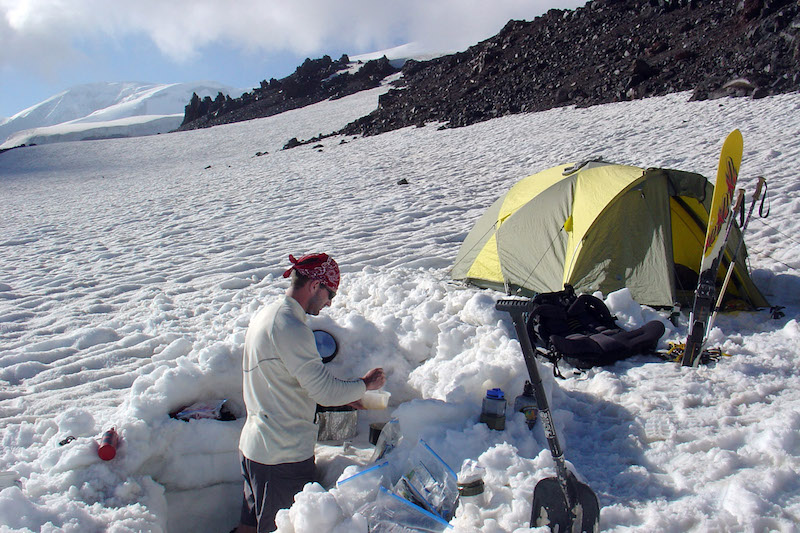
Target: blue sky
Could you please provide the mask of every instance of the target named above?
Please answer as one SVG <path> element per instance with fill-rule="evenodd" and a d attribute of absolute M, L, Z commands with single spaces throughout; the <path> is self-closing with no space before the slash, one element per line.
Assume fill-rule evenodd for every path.
<path fill-rule="evenodd" d="M 132 81 L 163 83 L 211 80 L 242 89 L 251 89 L 264 79 L 281 78 L 291 73 L 307 57 L 358 55 L 414 41 L 431 50 L 461 50 L 497 33 L 509 19 L 530 20 L 551 8 L 575 8 L 584 1 L 522 0 L 326 0 L 297 0 L 293 2 L 266 0 L 113 0 L 0 0 L 0 117 L 8 117 L 73 86 L 93 82 Z"/>

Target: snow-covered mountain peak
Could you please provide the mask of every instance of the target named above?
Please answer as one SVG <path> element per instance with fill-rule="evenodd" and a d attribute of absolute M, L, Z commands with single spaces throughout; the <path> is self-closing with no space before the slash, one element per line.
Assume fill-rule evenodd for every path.
<path fill-rule="evenodd" d="M 51 142 L 57 140 L 79 140 L 87 135 L 97 138 L 98 132 L 86 133 L 92 129 L 84 124 L 103 123 L 106 128 L 109 122 L 132 119 L 136 117 L 151 116 L 159 125 L 156 130 L 148 133 L 163 133 L 165 127 L 173 128 L 180 124 L 170 125 L 176 120 L 164 121 L 164 117 L 182 114 L 193 93 L 201 97 L 209 96 L 214 97 L 220 92 L 235 97 L 245 91 L 212 81 L 164 84 L 141 82 L 103 82 L 78 85 L 55 95 L 0 122 L 0 139 L 6 140 L 1 147 L 6 148 L 23 144 Z M 83 125 L 76 129 L 68 125 Z M 136 119 L 136 123 L 142 123 L 142 119 Z"/>

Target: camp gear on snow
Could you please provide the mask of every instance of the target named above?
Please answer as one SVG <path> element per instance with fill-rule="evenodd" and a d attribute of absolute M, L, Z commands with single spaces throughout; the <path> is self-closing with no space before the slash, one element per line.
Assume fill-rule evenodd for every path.
<path fill-rule="evenodd" d="M 488 389 L 482 403 L 482 409 L 479 421 L 485 424 L 491 429 L 496 430 L 505 430 L 505 422 L 506 402 L 504 394 L 502 390 L 498 388 Z"/>
<path fill-rule="evenodd" d="M 357 508 L 362 506 L 362 501 L 373 502 L 376 500 L 380 486 L 387 488 L 391 485 L 390 479 L 391 475 L 388 461 L 384 461 L 370 467 L 347 478 L 337 481 L 336 487 L 359 494 L 357 498 L 349 498 L 337 499 L 343 510 L 349 515 L 355 514 Z"/>
<path fill-rule="evenodd" d="M 338 488 L 357 491 L 361 500 L 369 501 L 356 511 L 367 519 L 370 531 L 407 531 L 438 532 L 453 528 L 446 522 L 452 517 L 458 501 L 458 487 L 455 473 L 424 440 L 419 440 L 403 464 L 395 463 L 391 460 L 380 463 L 337 483 Z M 397 420 L 388 422 L 386 428 L 397 427 Z"/>
<path fill-rule="evenodd" d="M 581 166 L 561 165 L 522 179 L 492 205 L 476 223 L 463 242 L 451 272 L 452 278 L 511 293 L 518 290 L 524 295 L 559 291 L 567 282 L 581 292 L 590 294 L 598 290 L 606 294 L 627 286 L 637 303 L 668 308 L 676 301 L 689 306 L 697 281 L 697 275 L 712 195 L 712 186 L 699 174 L 666 169 L 649 169 L 592 161 Z M 769 305 L 750 279 L 746 265 L 745 247 L 737 259 L 730 294 L 751 307 L 765 307 Z M 740 231 L 734 228 L 734 239 L 741 239 Z M 733 255 L 726 252 L 725 262 Z"/>
<path fill-rule="evenodd" d="M 373 446 L 377 445 L 379 439 L 383 428 L 385 426 L 385 422 L 377 422 L 369 424 L 369 441 Z"/>
<path fill-rule="evenodd" d="M 482 478 L 478 478 L 470 481 L 458 481 L 459 503 L 462 504 L 471 503 L 480 506 L 484 503 L 484 483 Z"/>
<path fill-rule="evenodd" d="M 102 460 L 107 461 L 111 460 L 115 457 L 119 441 L 119 436 L 114 427 L 111 429 L 105 432 L 102 437 L 98 449 L 98 455 Z"/>
<path fill-rule="evenodd" d="M 660 321 L 654 320 L 635 330 L 627 331 L 619 327 L 603 301 L 596 297 L 586 294 L 576 295 L 574 288 L 567 284 L 562 291 L 540 294 L 532 298 L 527 316 L 527 331 L 532 344 L 541 346 L 538 352 L 554 364 L 554 371 L 558 376 L 558 362 L 562 359 L 576 368 L 583 369 L 610 364 L 633 355 L 653 350 L 666 329 Z"/>
<path fill-rule="evenodd" d="M 369 410 L 377 410 L 386 409 L 388 406 L 389 399 L 392 395 L 388 391 L 380 390 L 368 390 L 360 400 L 363 407 Z"/>
<path fill-rule="evenodd" d="M 785 313 L 781 310 L 785 309 L 785 306 L 772 306 L 770 309 L 771 318 L 777 320 L 781 318 L 785 317 Z"/>
<path fill-rule="evenodd" d="M 669 319 L 674 326 L 678 326 L 680 316 L 681 308 L 680 303 L 675 302 L 671 311 Z"/>
<path fill-rule="evenodd" d="M 358 498 L 343 498 L 343 509 L 350 514 L 357 512 L 367 519 L 370 531 L 408 531 L 437 532 L 453 528 L 447 522 L 452 518 L 459 499 L 459 488 L 456 474 L 426 442 L 420 439 L 406 457 L 400 462 L 393 458 L 376 464 L 337 483 L 337 488 L 356 493 Z M 381 437 L 393 435 L 392 440 L 395 444 L 400 438 L 397 419 L 387 423 Z M 367 500 L 366 504 L 355 510 L 353 502 Z"/>
<path fill-rule="evenodd" d="M 526 381 L 524 386 L 523 393 L 517 396 L 515 399 L 513 408 L 515 412 L 521 412 L 525 417 L 528 428 L 533 430 L 538 414 L 538 405 L 533 391 L 533 387 L 530 381 Z"/>
<path fill-rule="evenodd" d="M 681 364 L 685 366 L 697 366 L 707 330 L 706 328 L 715 298 L 715 284 L 723 252 L 727 248 L 735 210 L 741 208 L 743 193 L 740 192 L 734 205 L 734 194 L 743 152 L 743 140 L 739 130 L 733 130 L 725 140 L 720 154 L 717 175 L 709 215 L 705 239 L 702 251 L 698 280 L 689 321 L 689 330 Z"/>
<path fill-rule="evenodd" d="M 477 461 L 470 459 L 466 459 L 463 463 L 460 471 L 457 477 L 457 484 L 459 496 L 459 507 L 464 507 L 471 504 L 481 508 L 485 502 L 484 483 L 483 477 L 485 474 L 485 469 L 479 465 Z"/>
<path fill-rule="evenodd" d="M 317 441 L 342 441 L 352 438 L 357 435 L 357 430 L 358 414 L 355 408 L 348 406 L 326 407 L 328 406 L 318 406 L 315 416 L 315 423 L 319 425 Z"/>
<path fill-rule="evenodd" d="M 399 422 L 397 419 L 392 419 L 385 424 L 381 429 L 381 432 L 375 445 L 375 449 L 371 457 L 370 461 L 374 462 L 379 460 L 394 449 L 397 445 L 401 437 Z"/>
<path fill-rule="evenodd" d="M 695 300 L 689 320 L 689 332 L 681 361 L 683 366 L 699 366 L 701 354 L 716 315 L 712 313 L 714 305 L 716 290 L 715 285 L 711 280 L 719 270 L 719 261 L 715 261 L 708 269 L 709 274 L 702 273 L 695 294 Z M 744 192 L 740 188 L 735 204 L 727 216 L 727 222 L 725 222 L 725 233 L 723 245 L 727 244 L 733 220 L 741 210 L 744 196 Z"/>
<path fill-rule="evenodd" d="M 738 242 L 732 256 L 734 264 L 741 248 L 743 242 L 743 235 L 748 225 L 756 204 L 760 198 L 763 187 L 766 197 L 766 179 L 759 176 L 750 207 L 745 219 L 740 224 L 740 230 L 742 237 Z M 718 313 L 721 310 L 724 296 L 732 275 L 733 269 L 728 268 L 727 272 L 718 296 L 713 313 L 708 323 L 706 337 L 713 327 Z M 768 215 L 763 213 L 763 199 L 759 215 L 764 218 Z M 743 211 L 739 211 L 743 215 Z"/>
<path fill-rule="evenodd" d="M 177 410 L 170 413 L 170 417 L 185 421 L 196 419 L 210 419 L 226 421 L 236 420 L 236 416 L 228 409 L 227 403 L 227 399 L 218 400 L 199 401 L 187 406 L 182 407 Z"/>
<path fill-rule="evenodd" d="M 682 360 L 685 347 L 685 343 L 668 342 L 669 349 L 666 352 L 658 351 L 654 354 L 667 361 L 680 363 Z M 701 352 L 699 357 L 700 361 L 699 364 L 709 364 L 717 361 L 723 357 L 731 357 L 730 353 L 724 352 L 718 347 L 714 348 L 704 348 Z"/>
<path fill-rule="evenodd" d="M 283 273 L 283 277 L 289 277 L 293 269 L 310 279 L 320 281 L 334 292 L 334 296 L 338 288 L 340 281 L 340 273 L 338 265 L 335 261 L 326 254 L 322 253 L 320 254 L 311 254 L 300 258 L 299 260 L 290 255 L 289 260 L 294 265 Z"/>
<path fill-rule="evenodd" d="M 559 441 L 547 398 L 538 369 L 533 347 L 528 334 L 525 317 L 533 309 L 533 301 L 526 299 L 506 299 L 496 302 L 496 310 L 510 313 L 519 340 L 539 410 L 541 420 L 556 470 L 556 477 L 542 479 L 537 484 L 534 491 L 530 526 L 534 527 L 547 526 L 553 531 L 573 531 L 574 526 L 580 531 L 596 532 L 599 527 L 599 504 L 596 496 L 588 485 L 581 483 L 567 467 Z"/>
<path fill-rule="evenodd" d="M 435 514 L 448 521 L 453 517 L 457 503 L 458 498 L 457 475 L 425 441 L 420 439 L 416 447 L 411 451 L 405 468 L 400 478 L 394 486 L 395 493 Z"/>
<path fill-rule="evenodd" d="M 375 501 L 367 504 L 357 512 L 366 518 L 371 531 L 410 531 L 424 533 L 437 533 L 454 528 L 448 522 L 436 514 L 431 512 L 380 486 Z"/>
<path fill-rule="evenodd" d="M 334 359 L 338 352 L 338 344 L 334 336 L 330 333 L 324 330 L 317 329 L 313 331 L 317 348 L 318 351 L 322 359 L 323 363 L 328 363 Z"/>

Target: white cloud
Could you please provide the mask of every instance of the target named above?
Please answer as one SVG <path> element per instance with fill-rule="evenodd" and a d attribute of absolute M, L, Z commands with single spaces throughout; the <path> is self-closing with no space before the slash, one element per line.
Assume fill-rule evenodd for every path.
<path fill-rule="evenodd" d="M 249 51 L 272 52 L 289 51 L 299 54 L 322 54 L 333 48 L 364 52 L 414 40 L 432 47 L 459 49 L 493 35 L 511 18 L 530 19 L 552 7 L 574 7 L 583 2 L 561 2 L 550 0 L 436 0 L 344 0 L 337 2 L 314 0 L 292 2 L 269 0 L 243 0 L 223 2 L 216 0 L 131 0 L 0 0 L 0 65 L 31 63 L 47 68 L 73 60 L 77 55 L 75 43 L 81 40 L 114 39 L 139 35 L 152 41 L 164 55 L 177 62 L 195 59 L 202 47 L 219 43 Z"/>

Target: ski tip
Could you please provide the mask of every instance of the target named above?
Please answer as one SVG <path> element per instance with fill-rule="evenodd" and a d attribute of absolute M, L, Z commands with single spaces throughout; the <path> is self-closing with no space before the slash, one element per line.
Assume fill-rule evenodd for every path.
<path fill-rule="evenodd" d="M 730 132 L 726 140 L 727 141 L 737 141 L 741 144 L 743 144 L 743 138 L 741 133 L 739 129 L 734 129 L 734 130 Z"/>

